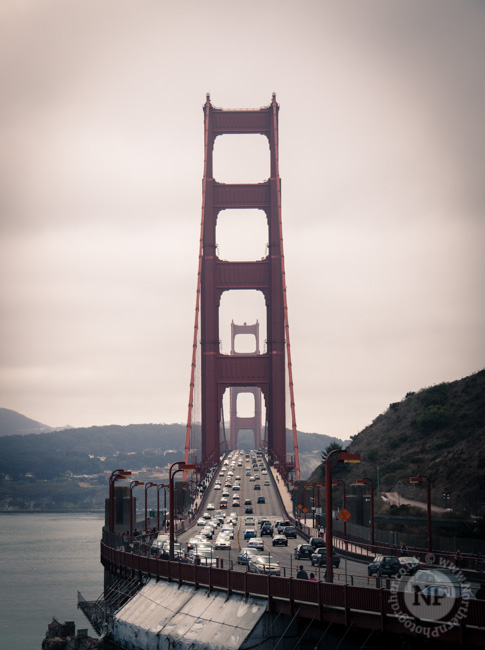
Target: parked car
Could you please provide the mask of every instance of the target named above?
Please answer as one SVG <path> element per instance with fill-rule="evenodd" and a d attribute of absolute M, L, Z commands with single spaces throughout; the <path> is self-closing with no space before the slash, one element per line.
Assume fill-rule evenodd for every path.
<path fill-rule="evenodd" d="M 250 559 L 248 564 L 248 568 L 249 572 L 275 575 L 279 576 L 281 573 L 280 564 L 274 559 L 269 556 L 265 555 L 259 555 Z"/>
<path fill-rule="evenodd" d="M 273 537 L 272 544 L 274 546 L 288 546 L 288 539 L 286 536 L 282 535 L 276 535 Z"/>
<path fill-rule="evenodd" d="M 297 533 L 296 529 L 292 526 L 287 526 L 282 529 L 282 534 L 286 536 L 288 538 L 297 538 Z"/>
<path fill-rule="evenodd" d="M 375 574 L 379 576 L 388 576 L 399 575 L 401 565 L 398 558 L 394 556 L 377 555 L 368 566 L 368 575 L 371 576 Z"/>
<path fill-rule="evenodd" d="M 401 569 L 408 575 L 414 575 L 421 565 L 420 561 L 416 557 L 399 556 L 398 559 L 401 565 Z"/>
<path fill-rule="evenodd" d="M 313 546 L 309 544 L 299 544 L 294 551 L 294 555 L 295 559 L 310 559 L 312 554 L 313 554 L 314 550 Z"/>
<path fill-rule="evenodd" d="M 311 556 L 311 562 L 312 566 L 326 566 L 327 561 L 326 556 L 326 548 L 322 547 L 315 549 L 315 552 Z M 340 556 L 333 550 L 332 559 L 332 565 L 336 568 L 338 568 L 340 564 Z"/>

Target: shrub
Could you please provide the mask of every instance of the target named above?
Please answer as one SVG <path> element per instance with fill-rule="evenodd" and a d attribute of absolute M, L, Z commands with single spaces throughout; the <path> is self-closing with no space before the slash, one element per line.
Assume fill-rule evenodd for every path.
<path fill-rule="evenodd" d="M 417 424 L 420 430 L 425 433 L 431 432 L 446 426 L 451 421 L 452 415 L 448 409 L 438 405 L 431 405 L 426 407 L 424 411 L 417 419 Z"/>
<path fill-rule="evenodd" d="M 422 404 L 426 407 L 434 405 L 442 405 L 446 403 L 448 399 L 448 384 L 442 383 L 424 390 L 419 397 Z"/>

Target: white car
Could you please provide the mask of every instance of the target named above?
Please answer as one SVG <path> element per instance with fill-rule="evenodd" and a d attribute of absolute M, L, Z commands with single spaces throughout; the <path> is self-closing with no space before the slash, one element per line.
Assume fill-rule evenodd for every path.
<path fill-rule="evenodd" d="M 216 508 L 215 507 L 213 503 L 209 503 L 207 506 L 207 511 L 212 511 Z"/>
<path fill-rule="evenodd" d="M 197 526 L 206 526 L 207 522 L 204 518 L 199 518 L 197 522 Z"/>
<path fill-rule="evenodd" d="M 231 542 L 229 538 L 225 536 L 218 536 L 218 537 L 215 542 L 214 547 L 216 549 L 221 550 L 231 548 Z"/>
<path fill-rule="evenodd" d="M 255 518 L 251 516 L 249 516 L 245 518 L 245 525 L 248 526 L 254 526 L 255 524 Z"/>
<path fill-rule="evenodd" d="M 262 539 L 262 538 L 255 537 L 248 540 L 247 545 L 248 548 L 255 548 L 259 550 L 264 550 L 264 543 Z"/>
<path fill-rule="evenodd" d="M 214 489 L 215 490 L 221 490 L 221 484 L 215 484 Z"/>

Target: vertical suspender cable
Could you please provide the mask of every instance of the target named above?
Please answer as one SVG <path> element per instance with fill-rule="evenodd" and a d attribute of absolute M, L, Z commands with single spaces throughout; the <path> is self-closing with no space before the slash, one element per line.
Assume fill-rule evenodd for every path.
<path fill-rule="evenodd" d="M 207 177 L 207 169 L 209 138 L 209 125 L 210 99 L 208 95 L 205 106 L 204 160 L 202 195 L 201 226 L 200 231 L 199 254 L 197 283 L 193 345 L 191 368 L 189 397 L 187 421 L 186 432 L 185 455 L 185 463 L 189 463 L 190 443 L 190 436 L 192 424 L 192 415 L 194 395 L 195 374 L 196 366 L 196 357 L 198 341 L 198 334 L 200 303 L 203 250 L 204 217 L 205 213 L 205 201 Z M 186 472 L 184 472 L 183 480 L 186 480 Z"/>

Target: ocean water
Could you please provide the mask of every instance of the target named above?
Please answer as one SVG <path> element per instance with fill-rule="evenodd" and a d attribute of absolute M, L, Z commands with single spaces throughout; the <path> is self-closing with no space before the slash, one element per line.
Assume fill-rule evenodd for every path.
<path fill-rule="evenodd" d="M 88 629 L 91 636 L 97 636 L 82 613 L 77 607 L 77 595 L 78 589 L 87 600 L 94 600 L 101 595 L 103 588 L 103 568 L 100 562 L 100 542 L 105 513 L 56 514 L 28 513 L 1 513 L 0 521 L 0 650 L 40 650 L 49 623 L 54 616 L 62 623 L 67 620 L 75 621 L 77 629 Z"/>

